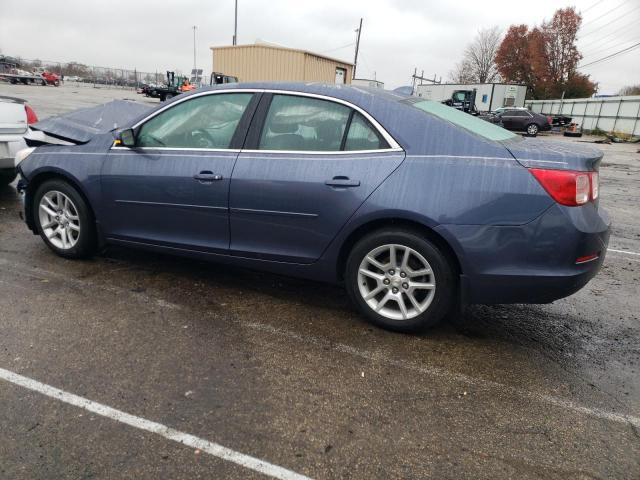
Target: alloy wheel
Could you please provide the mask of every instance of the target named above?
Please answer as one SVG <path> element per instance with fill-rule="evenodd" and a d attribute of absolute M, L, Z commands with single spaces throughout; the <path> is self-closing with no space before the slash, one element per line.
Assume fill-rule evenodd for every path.
<path fill-rule="evenodd" d="M 358 288 L 363 299 L 372 310 L 387 318 L 394 320 L 405 320 L 413 318 L 425 312 L 433 300 L 436 286 L 436 280 L 432 269 L 427 260 L 417 251 L 409 247 L 398 244 L 386 244 L 378 247 L 370 251 L 361 261 L 358 271 Z"/>
<path fill-rule="evenodd" d="M 39 219 L 40 225 L 44 234 L 52 245 L 61 250 L 68 250 L 74 247 L 79 240 L 81 228 L 79 216 L 77 208 L 71 199 L 66 195 L 59 191 L 48 191 L 42 197 L 39 204 Z"/>

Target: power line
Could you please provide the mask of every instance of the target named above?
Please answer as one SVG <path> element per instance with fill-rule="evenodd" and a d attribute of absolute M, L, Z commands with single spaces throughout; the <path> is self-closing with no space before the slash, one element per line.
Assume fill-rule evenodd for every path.
<path fill-rule="evenodd" d="M 603 0 L 599 0 L 597 1 L 589 7 L 580 13 L 584 13 L 583 14 L 590 10 L 594 7 L 601 3 L 602 3 Z"/>
<path fill-rule="evenodd" d="M 625 0 L 614 8 L 595 18 L 581 25 L 582 28 L 606 16 L 615 11 L 624 5 L 629 2 L 629 0 Z"/>
<path fill-rule="evenodd" d="M 320 52 L 318 53 L 328 53 L 346 48 L 355 45 L 355 42 L 353 42 L 342 46 Z"/>
<path fill-rule="evenodd" d="M 600 50 L 607 45 L 614 43 L 620 44 L 626 41 L 633 40 L 639 34 L 637 27 L 627 32 L 619 29 L 616 33 L 618 34 L 606 39 L 603 37 L 597 42 L 590 47 L 580 46 L 581 52 L 590 52 L 586 54 L 589 55 L 594 51 Z"/>
<path fill-rule="evenodd" d="M 619 51 L 599 59 L 586 64 L 578 66 L 577 68 L 584 68 L 604 61 L 610 59 L 623 53 L 625 53 L 634 49 L 640 46 L 640 42 L 637 43 L 620 51 Z"/>
<path fill-rule="evenodd" d="M 638 6 L 620 16 L 601 26 L 595 30 L 588 32 L 580 37 L 581 40 L 585 37 L 597 32 L 603 28 L 625 17 L 631 13 L 639 9 L 640 9 L 640 5 L 638 5 Z"/>
<path fill-rule="evenodd" d="M 634 31 L 638 28 L 638 20 L 633 19 L 631 23 L 627 24 L 604 36 L 593 40 L 584 44 L 583 44 L 581 48 L 584 48 L 595 44 L 600 42 L 605 39 L 621 33 L 627 31 L 631 27 L 633 27 Z M 580 40 L 582 39 L 577 39 Z"/>
<path fill-rule="evenodd" d="M 634 36 L 633 38 L 625 39 L 626 40 L 618 39 L 611 39 L 617 43 L 611 45 L 611 41 L 607 42 L 601 46 L 602 48 L 597 48 L 588 52 L 588 53 L 583 54 L 583 58 L 590 58 L 599 55 L 608 50 L 615 48 L 619 48 L 626 44 L 640 40 L 640 37 Z M 604 47 L 608 42 L 610 45 Z"/>

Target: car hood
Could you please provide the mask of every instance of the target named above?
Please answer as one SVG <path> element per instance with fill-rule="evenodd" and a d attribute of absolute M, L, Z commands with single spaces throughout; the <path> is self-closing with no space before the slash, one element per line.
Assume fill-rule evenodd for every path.
<path fill-rule="evenodd" d="M 602 151 L 592 146 L 570 142 L 537 138 L 525 138 L 521 140 L 503 143 L 519 163 L 526 167 L 584 171 L 597 170 L 603 155 Z"/>
<path fill-rule="evenodd" d="M 148 111 L 154 107 L 137 102 L 124 100 L 115 100 L 104 104 L 78 110 L 44 119 L 31 126 L 33 129 L 41 131 L 48 135 L 58 139 L 74 143 L 86 143 L 96 135 L 106 133 L 124 125 Z"/>

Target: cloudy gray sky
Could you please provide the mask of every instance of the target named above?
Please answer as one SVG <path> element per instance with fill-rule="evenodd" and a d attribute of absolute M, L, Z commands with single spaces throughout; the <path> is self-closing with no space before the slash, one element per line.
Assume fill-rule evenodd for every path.
<path fill-rule="evenodd" d="M 301 48 L 347 60 L 353 61 L 355 33 L 360 17 L 364 18 L 358 73 L 364 77 L 376 76 L 391 88 L 409 83 L 414 67 L 425 71 L 425 76 L 436 74 L 446 79 L 467 44 L 479 29 L 498 25 L 504 31 L 513 23 L 537 24 L 550 17 L 557 8 L 574 5 L 584 13 L 581 45 L 586 64 L 640 42 L 640 0 L 539 0 L 535 2 L 515 2 L 511 0 L 475 0 L 445 1 L 423 0 L 239 0 L 238 43 L 252 43 L 258 39 L 296 48 Z M 190 71 L 193 63 L 192 25 L 197 25 L 197 62 L 199 67 L 211 72 L 212 62 L 209 46 L 230 44 L 233 33 L 233 0 L 112 0 L 106 1 L 84 0 L 0 0 L 0 52 L 10 55 L 59 61 L 78 61 L 86 64 L 162 72 L 168 69 Z M 600 93 L 614 93 L 625 85 L 640 83 L 640 47 L 629 52 L 591 66 L 586 66 L 582 71 L 600 83 Z"/>

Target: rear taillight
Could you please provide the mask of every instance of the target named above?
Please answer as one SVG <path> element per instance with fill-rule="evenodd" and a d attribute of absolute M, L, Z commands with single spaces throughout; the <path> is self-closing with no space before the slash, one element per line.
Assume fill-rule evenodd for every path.
<path fill-rule="evenodd" d="M 547 116 L 547 120 L 550 126 L 551 124 L 552 126 L 553 118 L 551 116 Z"/>
<path fill-rule="evenodd" d="M 528 169 L 543 187 L 556 202 L 566 206 L 579 206 L 594 200 L 598 197 L 598 172 L 589 172 L 558 170 L 537 169 Z"/>
<path fill-rule="evenodd" d="M 25 105 L 25 110 L 27 117 L 27 122 L 29 126 L 38 122 L 38 120 L 37 116 L 34 111 L 29 105 Z"/>

